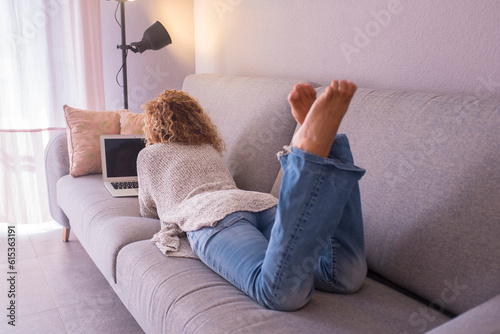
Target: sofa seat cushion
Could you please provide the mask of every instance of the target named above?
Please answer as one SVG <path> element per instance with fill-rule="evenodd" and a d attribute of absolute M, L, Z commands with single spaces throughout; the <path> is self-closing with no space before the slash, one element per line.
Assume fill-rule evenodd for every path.
<path fill-rule="evenodd" d="M 330 294 L 316 290 L 311 301 L 301 310 L 294 312 L 281 312 L 268 310 L 260 306 L 243 293 L 207 267 L 201 261 L 193 259 L 165 257 L 150 241 L 140 241 L 123 247 L 119 253 L 117 263 L 117 283 L 114 287 L 123 302 L 147 333 L 270 333 L 274 334 L 311 333 L 332 333 L 332 328 L 337 333 L 420 333 L 438 326 L 449 320 L 449 318 L 432 310 L 425 305 L 368 278 L 359 293 L 348 295 Z"/>
<path fill-rule="evenodd" d="M 72 231 L 77 235 L 81 243 L 101 271 L 110 282 L 116 281 L 115 271 L 117 254 L 122 247 L 132 242 L 149 239 L 161 229 L 159 220 L 140 217 L 138 197 L 113 198 L 105 188 L 100 174 L 95 174 L 75 178 L 68 175 L 61 178 L 57 184 L 57 202 L 69 219 Z"/>
<path fill-rule="evenodd" d="M 457 317 L 452 321 L 448 322 L 443 325 L 438 327 L 427 333 L 428 334 L 447 334 L 451 333 L 455 334 L 488 333 L 495 334 L 500 333 L 500 322 L 497 317 L 500 313 L 500 294 L 490 300 Z"/>

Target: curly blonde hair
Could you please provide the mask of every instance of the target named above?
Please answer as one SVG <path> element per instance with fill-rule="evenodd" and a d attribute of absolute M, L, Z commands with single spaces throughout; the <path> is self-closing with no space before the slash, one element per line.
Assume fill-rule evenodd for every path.
<path fill-rule="evenodd" d="M 146 139 L 146 145 L 158 143 L 184 143 L 193 145 L 206 144 L 211 144 L 221 155 L 225 148 L 225 144 L 217 130 L 216 126 L 205 112 L 197 100 L 185 92 L 176 90 L 167 90 L 159 95 L 156 99 L 148 102 L 142 106 L 146 113 L 144 130 Z"/>

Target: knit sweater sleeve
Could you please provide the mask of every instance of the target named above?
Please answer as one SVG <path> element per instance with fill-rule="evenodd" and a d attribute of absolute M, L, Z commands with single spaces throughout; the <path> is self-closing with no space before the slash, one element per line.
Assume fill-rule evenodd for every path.
<path fill-rule="evenodd" d="M 148 218 L 152 218 L 157 219 L 159 218 L 158 215 L 157 211 L 156 206 L 150 194 L 145 192 L 143 192 L 143 196 L 139 197 L 140 212 L 141 216 Z"/>
<path fill-rule="evenodd" d="M 138 173 L 139 185 L 139 195 L 138 197 L 140 209 L 140 214 L 144 217 L 158 219 L 159 217 L 157 211 L 156 205 L 154 201 L 150 190 L 151 186 L 151 181 L 149 178 L 150 172 L 147 171 L 151 163 L 149 155 L 142 152 L 141 151 L 137 160 L 137 168 L 143 172 Z"/>

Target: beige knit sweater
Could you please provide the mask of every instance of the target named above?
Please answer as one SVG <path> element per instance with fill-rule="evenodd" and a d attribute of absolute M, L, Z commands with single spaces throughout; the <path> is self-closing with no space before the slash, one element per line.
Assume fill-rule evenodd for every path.
<path fill-rule="evenodd" d="M 161 251 L 169 256 L 190 257 L 196 258 L 190 247 L 185 232 L 194 231 L 207 226 L 215 226 L 217 222 L 233 212 L 242 211 L 259 212 L 277 205 L 277 199 L 273 195 L 257 192 L 245 191 L 238 189 L 230 173 L 224 164 L 221 155 L 210 145 L 190 145 L 175 143 L 168 144 L 154 144 L 147 147 L 140 152 L 137 163 L 138 169 L 140 211 L 142 216 L 161 219 L 162 228 L 152 239 Z"/>

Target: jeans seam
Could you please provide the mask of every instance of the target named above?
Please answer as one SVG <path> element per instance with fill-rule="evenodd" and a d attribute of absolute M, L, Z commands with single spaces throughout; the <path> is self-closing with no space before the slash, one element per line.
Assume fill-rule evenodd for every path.
<path fill-rule="evenodd" d="M 337 267 L 336 265 L 337 261 L 337 251 L 336 253 L 337 248 L 335 246 L 334 236 L 332 236 L 329 241 L 329 245 L 330 249 L 329 249 L 331 256 L 331 264 L 330 268 L 331 270 L 331 274 L 327 277 L 322 276 L 314 274 L 315 278 L 315 279 L 320 281 L 328 285 L 333 286 L 331 285 L 336 286 L 337 284 L 336 278 L 337 276 L 337 271 L 336 273 Z"/>
<path fill-rule="evenodd" d="M 331 263 L 331 277 L 327 277 L 329 278 L 329 282 L 335 285 L 336 285 L 337 269 L 337 253 L 336 251 L 337 249 L 334 244 L 334 237 L 333 235 L 330 239 L 331 254 L 332 258 Z"/>

